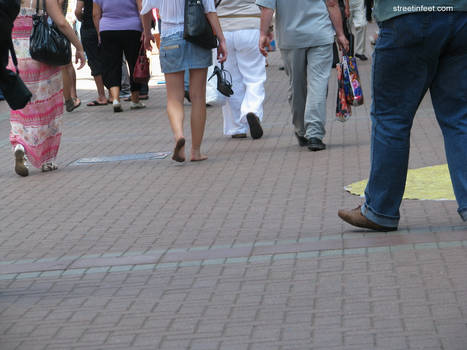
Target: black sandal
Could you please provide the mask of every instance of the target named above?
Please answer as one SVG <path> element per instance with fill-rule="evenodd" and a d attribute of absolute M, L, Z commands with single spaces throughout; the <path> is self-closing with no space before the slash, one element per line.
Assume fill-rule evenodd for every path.
<path fill-rule="evenodd" d="M 221 69 L 217 66 L 214 67 L 214 70 L 211 76 L 209 77 L 208 81 L 211 79 L 216 75 L 217 77 L 217 89 L 219 92 L 227 97 L 229 97 L 234 94 L 233 90 L 232 89 L 232 78 L 230 73 L 226 70 L 224 70 L 224 66 L 222 62 L 221 64 Z M 227 76 L 228 73 L 228 78 Z"/>

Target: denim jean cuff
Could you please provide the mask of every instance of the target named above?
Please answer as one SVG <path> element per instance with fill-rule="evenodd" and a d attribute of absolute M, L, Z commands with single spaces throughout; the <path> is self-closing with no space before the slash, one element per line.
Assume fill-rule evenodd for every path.
<path fill-rule="evenodd" d="M 387 227 L 398 227 L 399 219 L 398 217 L 393 217 L 385 216 L 381 214 L 377 213 L 370 207 L 365 203 L 361 208 L 362 215 L 363 215 L 368 219 L 373 222 L 379 225 Z"/>
<path fill-rule="evenodd" d="M 467 221 L 467 208 L 463 209 L 458 209 L 458 212 L 464 222 Z"/>

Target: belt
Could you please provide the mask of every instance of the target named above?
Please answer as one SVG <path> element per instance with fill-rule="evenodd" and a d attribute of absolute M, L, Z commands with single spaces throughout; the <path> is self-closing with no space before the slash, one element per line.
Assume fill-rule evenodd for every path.
<path fill-rule="evenodd" d="M 233 14 L 231 15 L 218 15 L 219 18 L 259 18 L 261 17 L 260 14 L 243 14 L 245 15 L 239 14 Z"/>

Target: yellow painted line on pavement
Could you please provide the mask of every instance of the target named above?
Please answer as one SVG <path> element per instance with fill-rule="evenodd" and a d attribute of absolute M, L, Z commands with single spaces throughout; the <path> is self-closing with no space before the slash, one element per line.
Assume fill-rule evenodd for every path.
<path fill-rule="evenodd" d="M 452 184 L 447 164 L 440 165 L 432 166 L 416 169 L 409 169 L 407 177 L 406 186 L 403 198 L 405 199 L 428 200 L 455 200 Z M 345 188 L 349 193 L 356 195 L 363 196 L 368 179 L 366 179 L 361 181 L 353 183 Z"/>

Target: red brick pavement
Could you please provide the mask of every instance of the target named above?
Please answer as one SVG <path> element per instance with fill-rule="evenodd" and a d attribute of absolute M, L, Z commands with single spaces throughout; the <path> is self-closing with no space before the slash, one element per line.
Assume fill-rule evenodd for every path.
<path fill-rule="evenodd" d="M 287 79 L 279 69 L 280 54 L 270 54 L 264 124 L 265 136 L 259 140 L 235 140 L 222 136 L 222 118 L 220 108 L 209 108 L 204 149 L 210 160 L 196 164 L 175 164 L 169 159 L 85 165 L 72 165 L 77 159 L 101 156 L 171 151 L 173 143 L 165 111 L 165 87 L 152 86 L 146 109 L 121 113 L 113 114 L 110 107 L 84 107 L 85 102 L 94 98 L 94 91 L 79 89 L 83 107 L 65 115 L 63 141 L 58 160 L 60 171 L 44 174 L 34 170 L 27 179 L 13 174 L 13 160 L 7 144 L 8 126 L 6 103 L 0 103 L 0 175 L 3 190 L 0 202 L 0 349 L 22 349 L 288 349 L 386 349 L 467 349 L 466 227 L 458 217 L 454 201 L 403 201 L 400 231 L 391 234 L 371 233 L 351 228 L 336 217 L 337 208 L 354 206 L 362 201 L 342 190 L 344 186 L 367 177 L 369 165 L 369 62 L 359 64 L 367 103 L 354 111 L 352 118 L 344 124 L 334 121 L 336 81 L 330 79 L 326 151 L 314 152 L 299 148 L 293 135 L 287 96 Z M 442 138 L 428 96 L 423 102 L 414 123 L 410 168 L 414 168 L 445 163 Z M 88 82 L 80 72 L 79 87 Z"/>

